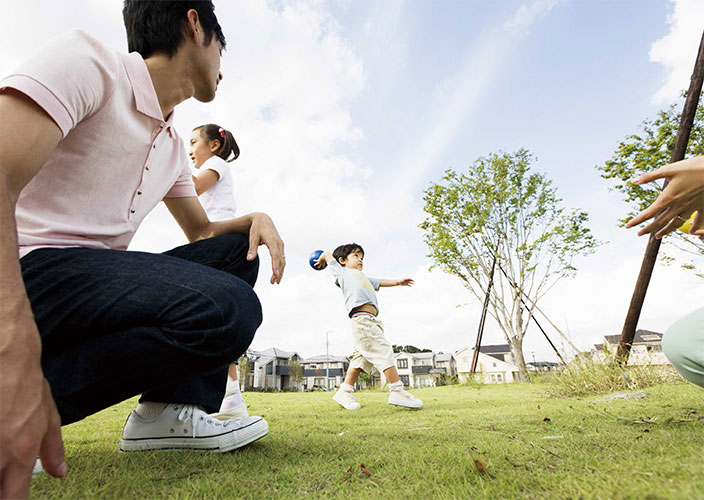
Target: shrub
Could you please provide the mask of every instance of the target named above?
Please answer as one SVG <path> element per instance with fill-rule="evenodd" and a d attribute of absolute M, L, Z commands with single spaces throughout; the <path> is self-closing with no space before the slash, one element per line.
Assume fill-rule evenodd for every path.
<path fill-rule="evenodd" d="M 613 361 L 607 361 L 602 364 L 591 359 L 576 359 L 568 364 L 551 378 L 547 391 L 551 397 L 567 397 L 606 393 L 619 390 L 640 389 L 663 383 L 682 380 L 671 365 L 639 365 L 623 367 Z"/>

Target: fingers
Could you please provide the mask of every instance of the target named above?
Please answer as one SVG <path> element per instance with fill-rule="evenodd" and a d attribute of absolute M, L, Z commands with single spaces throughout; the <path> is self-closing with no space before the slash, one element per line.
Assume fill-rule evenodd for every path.
<path fill-rule="evenodd" d="M 33 463 L 30 465 L 13 462 L 3 468 L 0 477 L 0 498 L 15 499 L 28 498 L 33 467 Z"/>
<path fill-rule="evenodd" d="M 659 197 L 654 203 L 645 210 L 635 217 L 628 222 L 625 227 L 630 228 L 635 226 L 639 224 L 656 216 L 661 210 L 659 201 L 660 201 Z M 641 230 L 638 234 L 639 236 L 646 233 Z"/>
<path fill-rule="evenodd" d="M 270 251 L 272 264 L 272 275 L 270 281 L 271 284 L 279 284 L 283 276 L 284 269 L 286 264 L 285 255 L 283 255 L 283 246 L 279 249 L 268 245 Z"/>
<path fill-rule="evenodd" d="M 691 226 L 689 230 L 689 234 L 701 234 L 697 229 L 704 225 L 704 216 L 701 211 L 697 211 L 692 221 Z"/>
<path fill-rule="evenodd" d="M 257 256 L 258 248 L 261 242 L 259 232 L 250 230 L 249 235 L 249 246 L 246 258 L 246 260 L 250 261 L 254 260 Z"/>
<path fill-rule="evenodd" d="M 638 177 L 631 180 L 630 182 L 638 185 L 647 183 L 659 179 L 666 177 L 670 172 L 669 165 L 667 165 L 652 171 L 643 174 Z"/>
<path fill-rule="evenodd" d="M 65 461 L 64 448 L 61 433 L 61 424 L 59 415 L 54 402 L 47 382 L 45 380 L 45 394 L 48 394 L 47 402 L 49 415 L 47 430 L 42 441 L 39 453 L 44 470 L 53 477 L 61 478 L 65 477 L 68 472 L 68 466 Z"/>

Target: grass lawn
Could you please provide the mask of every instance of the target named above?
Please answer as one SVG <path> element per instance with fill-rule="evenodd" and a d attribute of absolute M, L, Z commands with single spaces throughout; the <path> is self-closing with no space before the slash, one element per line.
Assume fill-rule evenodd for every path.
<path fill-rule="evenodd" d="M 388 406 L 386 392 L 364 391 L 357 394 L 363 409 L 346 412 L 331 400 L 332 393 L 245 393 L 250 413 L 264 416 L 270 424 L 270 435 L 244 448 L 225 454 L 173 451 L 119 453 L 118 445 L 123 423 L 137 400 L 125 402 L 63 429 L 70 474 L 63 482 L 41 475 L 32 480 L 32 498 L 290 498 L 306 496 L 344 498 L 647 498 L 704 499 L 704 391 L 690 384 L 674 383 L 650 387 L 646 399 L 599 401 L 600 396 L 565 399 L 547 398 L 545 384 L 532 385 L 450 386 L 412 391 L 425 402 L 425 409 L 414 411 Z"/>

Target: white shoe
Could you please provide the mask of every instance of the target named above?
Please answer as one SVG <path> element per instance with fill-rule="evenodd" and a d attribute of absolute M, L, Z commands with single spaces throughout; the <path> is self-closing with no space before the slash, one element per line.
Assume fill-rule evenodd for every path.
<path fill-rule="evenodd" d="M 120 445 L 120 451 L 140 451 L 156 449 L 186 449 L 207 450 L 217 452 L 226 452 L 246 445 L 268 434 L 268 423 L 261 417 L 252 417 L 236 420 L 221 421 L 213 418 L 196 405 L 168 404 L 160 415 L 152 419 L 144 419 L 135 410 L 131 412 L 125 424 Z"/>
<path fill-rule="evenodd" d="M 333 400 L 340 404 L 343 407 L 348 410 L 357 410 L 361 408 L 361 405 L 356 400 L 353 393 L 341 390 L 338 390 L 333 397 Z"/>
<path fill-rule="evenodd" d="M 398 390 L 394 390 L 390 391 L 388 402 L 389 404 L 399 406 L 416 409 L 419 409 L 423 407 L 423 402 L 419 399 L 415 398 L 412 394 L 402 389 Z"/>
<path fill-rule="evenodd" d="M 239 404 L 229 408 L 225 408 L 221 407 L 219 412 L 211 414 L 212 417 L 222 421 L 230 420 L 235 419 L 240 419 L 249 417 L 247 407 L 244 401 Z"/>

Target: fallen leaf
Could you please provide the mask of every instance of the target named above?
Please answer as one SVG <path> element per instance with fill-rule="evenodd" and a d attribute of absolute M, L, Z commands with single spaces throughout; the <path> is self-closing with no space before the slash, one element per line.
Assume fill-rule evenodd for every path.
<path fill-rule="evenodd" d="M 348 470 L 346 471 L 351 474 L 354 473 L 354 466 L 350 466 Z"/>
<path fill-rule="evenodd" d="M 280 469 L 277 467 L 271 467 L 271 471 L 274 472 L 276 472 Z"/>
<path fill-rule="evenodd" d="M 488 428 L 490 431 L 494 431 L 494 425 L 489 425 Z"/>
<path fill-rule="evenodd" d="M 541 420 L 545 422 L 549 422 L 552 420 L 548 417 L 545 417 Z"/>
<path fill-rule="evenodd" d="M 488 472 L 485 465 L 480 460 L 474 459 L 474 462 L 476 467 L 479 472 L 483 474 L 487 474 Z"/>
<path fill-rule="evenodd" d="M 364 475 L 368 476 L 372 475 L 372 472 L 363 465 L 365 464 L 360 464 L 360 469 Z"/>

